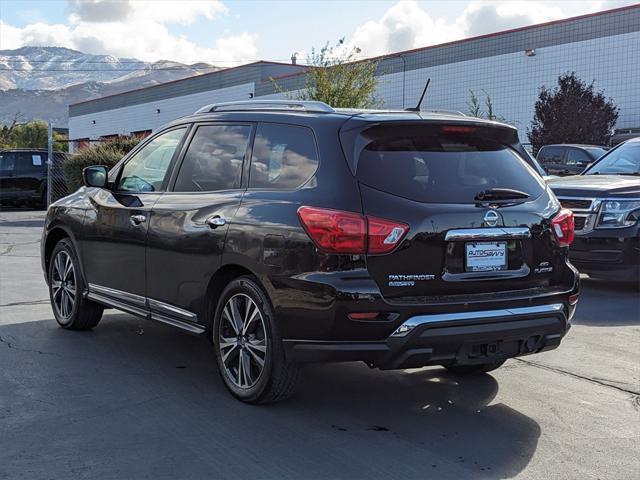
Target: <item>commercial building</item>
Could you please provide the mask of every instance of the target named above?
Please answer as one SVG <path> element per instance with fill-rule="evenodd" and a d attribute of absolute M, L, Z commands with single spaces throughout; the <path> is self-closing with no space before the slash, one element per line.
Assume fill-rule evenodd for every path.
<path fill-rule="evenodd" d="M 620 109 L 617 128 L 625 130 L 640 128 L 640 4 L 616 9 L 383 56 L 377 59 L 380 81 L 377 93 L 385 108 L 398 109 L 415 106 L 427 79 L 432 79 L 423 108 L 469 112 L 470 91 L 474 91 L 482 102 L 487 95 L 491 98 L 495 113 L 517 127 L 522 143 L 528 143 L 526 132 L 532 119 L 534 106 L 541 86 L 554 87 L 560 74 L 574 71 L 578 77 L 588 82 L 594 81 L 597 88 L 613 99 Z M 144 134 L 175 118 L 192 113 L 201 106 L 209 103 L 256 98 L 273 98 L 283 96 L 274 90 L 273 77 L 282 90 L 293 91 L 302 88 L 304 81 L 304 66 L 269 62 L 256 63 L 76 104 L 69 106 L 69 127 L 71 140 L 83 140 L 132 133 Z"/>

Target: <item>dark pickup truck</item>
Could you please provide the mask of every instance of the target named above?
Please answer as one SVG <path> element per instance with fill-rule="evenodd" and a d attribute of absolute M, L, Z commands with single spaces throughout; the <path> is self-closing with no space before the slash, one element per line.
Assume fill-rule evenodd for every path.
<path fill-rule="evenodd" d="M 610 151 L 580 175 L 549 179 L 548 183 L 564 207 L 573 210 L 575 221 L 575 239 L 570 249 L 570 260 L 582 272 L 596 278 L 630 281 L 640 283 L 640 137 L 621 144 Z"/>

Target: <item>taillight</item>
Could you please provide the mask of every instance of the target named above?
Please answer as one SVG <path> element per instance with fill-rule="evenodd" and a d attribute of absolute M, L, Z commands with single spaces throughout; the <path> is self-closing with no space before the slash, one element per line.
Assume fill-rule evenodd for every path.
<path fill-rule="evenodd" d="M 409 229 L 408 225 L 384 219 L 373 217 L 367 217 L 368 223 L 368 254 L 383 254 L 392 251 L 398 244 L 405 235 Z"/>
<path fill-rule="evenodd" d="M 408 225 L 402 223 L 374 217 L 365 216 L 355 213 L 328 209 L 302 206 L 298 210 L 298 215 L 303 227 L 314 243 L 319 249 L 327 253 L 352 254 L 381 254 L 388 253 L 394 249 L 404 237 L 409 229 Z"/>
<path fill-rule="evenodd" d="M 573 242 L 574 236 L 574 216 L 572 211 L 567 209 L 561 209 L 551 220 L 551 226 L 554 237 L 558 245 L 563 246 L 568 246 Z"/>
<path fill-rule="evenodd" d="M 364 253 L 366 248 L 366 221 L 364 217 L 356 213 L 310 207 L 302 207 L 297 211 L 303 227 L 319 249 L 329 253 L 356 254 Z"/>

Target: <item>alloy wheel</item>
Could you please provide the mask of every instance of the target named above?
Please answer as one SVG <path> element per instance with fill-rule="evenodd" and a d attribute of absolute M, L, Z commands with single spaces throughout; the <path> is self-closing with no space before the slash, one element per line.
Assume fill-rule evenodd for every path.
<path fill-rule="evenodd" d="M 60 318 L 66 323 L 71 319 L 76 301 L 76 276 L 73 262 L 69 254 L 65 251 L 59 251 L 53 261 L 53 269 L 51 282 L 52 296 L 52 302 Z"/>
<path fill-rule="evenodd" d="M 219 327 L 217 344 L 226 376 L 235 386 L 244 389 L 249 389 L 257 383 L 264 369 L 268 345 L 264 320 L 261 311 L 254 301 L 247 294 L 236 294 L 227 301 L 222 311 Z"/>

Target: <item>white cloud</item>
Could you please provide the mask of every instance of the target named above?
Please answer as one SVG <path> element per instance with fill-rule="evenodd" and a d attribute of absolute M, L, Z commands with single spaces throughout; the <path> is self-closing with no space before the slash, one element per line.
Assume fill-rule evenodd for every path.
<path fill-rule="evenodd" d="M 548 6 L 540 2 L 532 1 L 511 1 L 507 2 L 485 1 L 472 1 L 465 10 L 461 18 L 456 22 L 464 32 L 466 37 L 471 37 L 549 21 L 565 18 L 566 16 L 558 6 Z"/>
<path fill-rule="evenodd" d="M 192 0 L 188 1 L 182 0 L 139 0 L 132 3 L 133 14 L 134 18 L 145 19 L 162 23 L 175 23 L 185 25 L 191 24 L 199 17 L 203 17 L 209 19 L 213 19 L 216 15 L 227 13 L 227 9 L 221 1 L 213 0 Z"/>
<path fill-rule="evenodd" d="M 219 0 L 197 1 L 159 1 L 119 2 L 94 0 L 89 2 L 74 1 L 69 4 L 70 16 L 70 25 L 37 23 L 18 28 L 4 23 L 0 24 L 0 48 L 9 49 L 27 45 L 36 46 L 61 46 L 95 54 L 105 54 L 120 57 L 131 57 L 147 61 L 170 60 L 186 63 L 206 62 L 224 66 L 231 66 L 256 59 L 257 52 L 257 35 L 244 32 L 240 34 L 214 39 L 210 45 L 199 45 L 180 35 L 174 35 L 167 29 L 168 24 L 190 25 L 201 17 L 211 20 L 217 15 L 226 13 L 226 7 Z"/>
<path fill-rule="evenodd" d="M 347 48 L 357 47 L 361 49 L 360 56 L 367 57 L 443 43 L 451 41 L 564 18 L 584 14 L 633 3 L 632 1 L 590 1 L 578 2 L 524 1 L 474 0 L 469 2 L 460 16 L 453 21 L 447 21 L 433 16 L 415 0 L 403 0 L 393 5 L 378 21 L 369 21 L 358 27 L 345 43 Z"/>
<path fill-rule="evenodd" d="M 68 9 L 71 13 L 70 20 L 75 23 L 84 22 L 104 23 L 114 21 L 145 20 L 163 23 L 175 23 L 185 25 L 192 23 L 199 17 L 204 17 L 212 20 L 216 15 L 227 12 L 225 5 L 219 0 L 111 0 L 70 0 Z"/>
<path fill-rule="evenodd" d="M 68 8 L 72 12 L 72 16 L 76 21 L 99 22 L 104 22 L 117 21 L 126 19 L 131 12 L 132 8 L 130 1 L 87 0 L 69 0 Z"/>
<path fill-rule="evenodd" d="M 73 48 L 72 33 L 66 25 L 58 24 L 34 23 L 27 26 L 19 30 L 19 41 L 21 46 L 36 46 L 49 45 Z"/>
<path fill-rule="evenodd" d="M 447 25 L 443 19 L 435 19 L 419 6 L 416 1 L 400 1 L 388 10 L 379 21 L 370 21 L 357 28 L 354 34 L 347 42 L 348 47 L 357 47 L 361 49 L 364 56 L 378 55 L 428 45 L 450 41 L 462 37 L 463 33 L 456 24 Z"/>
<path fill-rule="evenodd" d="M 0 50 L 18 48 L 21 44 L 20 35 L 21 37 L 21 29 L 15 27 L 0 20 Z"/>

